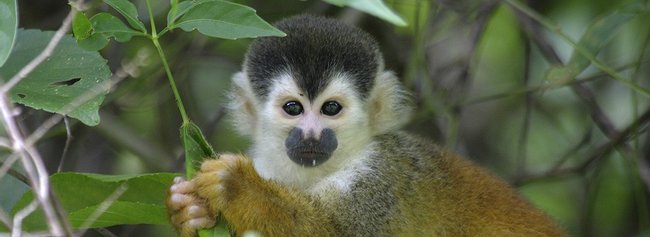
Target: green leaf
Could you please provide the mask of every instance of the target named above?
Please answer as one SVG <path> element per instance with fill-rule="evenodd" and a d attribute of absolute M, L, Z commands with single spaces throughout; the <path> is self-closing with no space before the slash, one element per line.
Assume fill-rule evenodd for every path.
<path fill-rule="evenodd" d="M 77 40 L 80 47 L 90 51 L 97 51 L 103 48 L 107 45 L 111 38 L 113 38 L 119 42 L 127 42 L 134 36 L 145 36 L 145 34 L 134 30 L 125 25 L 120 19 L 108 13 L 98 13 L 89 20 L 91 34 L 83 38 L 77 37 Z"/>
<path fill-rule="evenodd" d="M 13 101 L 37 109 L 41 109 L 51 112 L 63 114 L 78 119 L 86 125 L 93 126 L 99 124 L 99 117 L 98 110 L 107 91 L 97 85 L 111 78 L 111 73 L 104 59 L 96 52 L 87 51 L 80 48 L 72 37 L 68 35 L 63 38 L 50 57 L 19 83 L 10 92 L 10 96 Z M 36 30 L 18 30 L 16 45 L 13 50 L 13 55 L 0 70 L 0 78 L 10 78 L 15 74 L 46 47 L 55 32 L 44 32 Z M 79 101 L 79 96 L 86 96 L 91 92 L 94 97 L 85 102 Z"/>
<path fill-rule="evenodd" d="M 75 39 L 80 40 L 88 38 L 91 34 L 93 30 L 92 25 L 92 24 L 87 17 L 83 12 L 77 12 L 73 20 L 72 29 Z"/>
<path fill-rule="evenodd" d="M 164 225 L 168 223 L 166 207 L 161 205 L 148 204 L 144 203 L 130 202 L 116 201 L 111 204 L 109 208 L 102 212 L 100 216 L 87 227 L 93 228 L 127 224 L 151 224 Z M 82 226 L 98 209 L 99 205 L 93 205 L 74 212 L 70 212 L 68 217 L 72 226 L 77 228 Z M 164 194 L 159 195 L 164 196 Z"/>
<path fill-rule="evenodd" d="M 595 21 L 582 36 L 577 45 L 589 52 L 594 56 L 612 39 L 621 28 L 620 26 L 624 24 L 639 14 L 648 10 L 640 0 L 627 4 L 607 15 Z M 568 64 L 581 71 L 590 65 L 590 60 L 580 53 L 574 50 Z"/>
<path fill-rule="evenodd" d="M 198 1 L 194 3 L 180 19 L 179 18 L 174 26 L 187 31 L 197 30 L 201 33 L 208 36 L 227 39 L 250 38 L 265 36 L 285 36 L 285 34 L 272 26 L 256 15 L 255 10 L 249 7 L 238 4 L 217 0 L 207 0 L 205 1 Z"/>
<path fill-rule="evenodd" d="M 211 146 L 207 141 L 197 125 L 191 122 L 181 125 L 181 140 L 182 140 L 185 152 L 186 176 L 189 178 L 193 177 L 196 170 L 201 161 L 202 161 L 206 158 L 217 158 L 216 154 Z"/>
<path fill-rule="evenodd" d="M 92 34 L 87 38 L 82 40 L 78 40 L 77 42 L 79 46 L 83 49 L 90 51 L 97 51 L 102 49 L 106 47 L 110 41 L 108 37 L 103 34 Z"/>
<path fill-rule="evenodd" d="M 126 42 L 130 40 L 132 36 L 139 35 L 143 35 L 141 32 L 135 31 L 126 26 L 125 24 L 116 17 L 110 14 L 106 13 L 99 13 L 92 17 L 90 21 L 92 22 L 96 34 L 97 33 L 103 34 L 107 37 L 111 37 L 115 38 L 118 42 Z"/>
<path fill-rule="evenodd" d="M 106 202 L 111 204 L 89 227 L 104 227 L 122 224 L 167 224 L 165 206 L 164 202 L 167 190 L 171 184 L 174 177 L 180 175 L 173 173 L 158 173 L 139 175 L 118 176 L 83 173 L 57 173 L 50 177 L 53 192 L 56 194 L 74 228 L 79 228 L 86 221 L 115 190 L 121 187 L 126 187 L 126 191 L 113 202 Z M 42 230 L 46 227 L 44 223 L 42 214 L 38 213 L 29 216 L 22 225 L 25 230 Z M 33 193 L 28 191 L 13 209 L 13 213 L 27 205 L 33 198 Z"/>
<path fill-rule="evenodd" d="M 650 11 L 641 0 L 624 5 L 609 14 L 598 19 L 590 26 L 580 39 L 569 60 L 566 64 L 552 67 L 547 73 L 546 79 L 556 84 L 560 84 L 572 80 L 588 67 L 599 52 L 616 34 L 621 29 L 620 25 L 624 24 L 641 13 Z"/>
<path fill-rule="evenodd" d="M 191 1 L 184 1 L 174 6 L 172 4 L 172 7 L 168 13 L 167 20 L 167 27 L 171 29 L 175 28 L 174 23 L 175 25 L 175 21 L 183 15 L 192 7 L 194 3 Z"/>
<path fill-rule="evenodd" d="M 11 53 L 14 43 L 16 35 L 17 24 L 18 20 L 17 15 L 17 7 L 16 0 L 0 0 L 0 67 L 6 62 L 8 58 Z"/>
<path fill-rule="evenodd" d="M 393 12 L 390 8 L 386 6 L 382 0 L 324 0 L 324 1 L 334 5 L 341 6 L 348 6 L 356 9 L 370 14 L 380 18 L 393 24 L 399 26 L 406 26 L 407 24 L 400 16 Z"/>
<path fill-rule="evenodd" d="M 203 229 L 199 231 L 198 230 L 199 237 L 230 237 L 231 235 L 229 229 L 228 231 L 227 223 L 224 221 L 220 220 L 217 224 L 217 225 L 210 229 Z"/>
<path fill-rule="evenodd" d="M 104 2 L 113 8 L 126 18 L 127 22 L 134 28 L 142 32 L 146 32 L 144 25 L 138 18 L 138 13 L 136 7 L 132 3 L 127 0 L 104 0 Z"/>

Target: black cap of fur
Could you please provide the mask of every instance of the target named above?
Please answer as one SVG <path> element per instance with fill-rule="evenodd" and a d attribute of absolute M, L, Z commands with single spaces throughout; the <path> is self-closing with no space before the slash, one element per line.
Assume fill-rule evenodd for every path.
<path fill-rule="evenodd" d="M 246 69 L 255 93 L 263 99 L 268 95 L 272 82 L 272 78 L 280 73 L 290 72 L 299 87 L 307 94 L 308 98 L 312 100 L 325 89 L 333 75 L 339 72 L 343 72 L 352 77 L 353 83 L 362 98 L 366 98 L 373 85 L 374 79 L 377 75 L 379 68 L 383 66 L 383 59 L 378 49 L 377 43 L 371 36 L 359 29 L 336 20 L 315 16 L 301 15 L 279 21 L 275 26 L 286 33 L 287 37 L 267 37 L 256 39 L 249 48 L 246 63 Z"/>

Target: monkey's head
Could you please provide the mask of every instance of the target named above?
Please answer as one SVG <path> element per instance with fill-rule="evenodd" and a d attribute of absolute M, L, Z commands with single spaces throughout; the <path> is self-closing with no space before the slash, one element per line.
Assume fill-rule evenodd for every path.
<path fill-rule="evenodd" d="M 230 106 L 236 126 L 241 133 L 251 136 L 253 140 L 252 155 L 257 172 L 268 178 L 278 177 L 278 173 L 292 173 L 306 180 L 297 183 L 311 183 L 308 179 L 316 179 L 325 174 L 336 171 L 368 149 L 374 136 L 395 130 L 408 120 L 411 108 L 406 95 L 393 73 L 384 71 L 383 58 L 374 39 L 359 29 L 332 19 L 310 16 L 297 16 L 280 21 L 275 26 L 286 33 L 287 37 L 267 37 L 256 39 L 250 47 L 242 71 L 233 77 L 234 87 Z"/>

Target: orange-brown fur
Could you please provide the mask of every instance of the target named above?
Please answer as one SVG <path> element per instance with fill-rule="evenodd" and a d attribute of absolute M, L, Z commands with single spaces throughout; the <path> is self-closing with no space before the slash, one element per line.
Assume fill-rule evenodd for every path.
<path fill-rule="evenodd" d="M 402 153 L 385 156 L 374 165 L 373 169 L 391 173 L 378 183 L 352 191 L 366 194 L 350 198 L 344 193 L 333 192 L 325 195 L 314 195 L 305 191 L 288 188 L 272 181 L 262 179 L 255 171 L 249 159 L 241 155 L 224 155 L 219 159 L 205 161 L 193 182 L 196 186 L 195 195 L 202 200 L 207 200 L 210 213 L 220 213 L 230 224 L 235 233 L 241 234 L 249 229 L 258 232 L 265 236 L 564 236 L 561 230 L 541 211 L 535 208 L 522 198 L 507 184 L 471 162 L 434 146 L 420 147 L 428 143 L 404 134 L 388 135 L 380 139 L 386 147 L 401 147 Z M 370 225 L 366 231 L 358 224 L 367 219 L 385 220 L 381 217 L 374 216 L 373 212 L 381 213 L 390 208 L 388 223 L 374 226 Z M 389 195 L 394 195 L 395 202 L 390 205 L 382 205 Z M 389 148 L 379 148 L 379 152 L 388 153 L 395 152 Z M 408 156 L 430 154 L 425 157 L 413 159 Z M 182 232 L 181 236 L 193 236 L 193 233 Z M 382 191 L 366 189 L 376 187 Z M 378 197 L 377 202 L 368 201 Z"/>

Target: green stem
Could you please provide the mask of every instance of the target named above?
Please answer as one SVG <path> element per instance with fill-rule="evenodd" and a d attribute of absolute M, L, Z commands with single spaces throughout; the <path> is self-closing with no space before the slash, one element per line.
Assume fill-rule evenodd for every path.
<path fill-rule="evenodd" d="M 154 21 L 154 14 L 153 16 L 150 0 L 146 0 L 147 9 L 148 9 L 149 16 L 151 27 L 151 36 L 150 38 L 156 48 L 168 78 L 170 86 L 174 95 L 176 103 L 182 118 L 184 124 L 189 124 L 189 119 L 185 110 L 181 97 L 179 93 L 168 63 L 166 57 L 158 40 L 159 37 L 156 28 Z"/>

